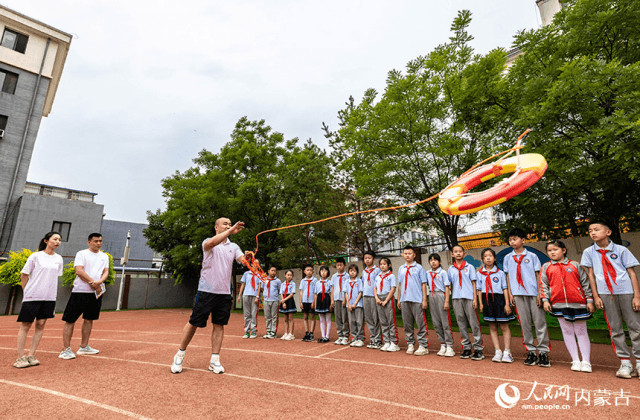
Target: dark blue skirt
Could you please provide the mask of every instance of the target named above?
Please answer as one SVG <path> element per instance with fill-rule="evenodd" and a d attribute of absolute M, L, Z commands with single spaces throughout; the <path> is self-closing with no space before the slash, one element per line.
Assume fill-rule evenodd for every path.
<path fill-rule="evenodd" d="M 509 315 L 506 314 L 505 309 L 506 301 L 503 293 L 497 293 L 493 294 L 489 293 L 482 293 L 481 297 L 483 306 L 483 317 L 486 322 L 509 322 L 517 319 L 513 312 Z"/>
<path fill-rule="evenodd" d="M 570 322 L 580 321 L 587 320 L 592 318 L 592 314 L 585 308 L 554 308 L 553 305 L 550 314 L 556 317 L 561 318 L 561 317 Z"/>
<path fill-rule="evenodd" d="M 280 305 L 279 313 L 293 313 L 297 312 L 297 310 L 294 297 L 291 298 L 284 302 L 286 303 Z"/>

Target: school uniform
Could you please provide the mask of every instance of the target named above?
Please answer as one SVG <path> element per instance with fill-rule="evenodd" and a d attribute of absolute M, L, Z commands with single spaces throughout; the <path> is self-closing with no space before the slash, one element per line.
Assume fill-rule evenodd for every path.
<path fill-rule="evenodd" d="M 471 350 L 472 345 L 469 339 L 468 329 L 471 328 L 474 340 L 473 346 L 476 351 L 483 351 L 483 341 L 477 313 L 473 306 L 474 292 L 472 283 L 477 281 L 475 267 L 464 260 L 460 266 L 453 265 L 449 267 L 444 285 L 451 288 L 452 303 L 458 326 L 460 331 L 463 350 Z"/>
<path fill-rule="evenodd" d="M 316 304 L 315 313 L 329 313 L 330 311 L 331 300 L 332 286 L 331 280 L 327 279 L 326 281 L 318 280 L 315 284 L 315 288 L 313 292 L 316 296 Z"/>
<path fill-rule="evenodd" d="M 380 322 L 381 332 L 385 343 L 393 343 L 397 344 L 398 338 L 396 318 L 395 301 L 394 297 L 392 296 L 387 303 L 386 306 L 376 304 L 378 317 Z M 390 270 L 385 274 L 380 273 L 376 276 L 375 283 L 375 291 L 377 294 L 379 299 L 384 302 L 392 288 L 397 286 L 396 278 Z"/>
<path fill-rule="evenodd" d="M 339 338 L 348 338 L 349 334 L 347 308 L 343 307 L 344 289 L 346 282 L 348 282 L 349 275 L 344 271 L 342 274 L 336 273 L 332 277 L 332 281 L 334 304 L 334 311 L 336 324 L 336 328 Z"/>
<path fill-rule="evenodd" d="M 363 341 L 364 339 L 363 329 L 364 319 L 362 298 L 358 299 L 358 297 L 362 295 L 363 285 L 361 278 L 356 278 L 345 283 L 345 300 L 347 300 L 349 305 L 356 306 L 352 310 L 348 310 L 348 317 L 350 332 L 354 340 L 359 341 Z M 358 301 L 356 305 L 356 299 Z"/>
<path fill-rule="evenodd" d="M 540 279 L 541 283 L 541 295 L 543 302 L 549 302 L 552 307 L 550 314 L 559 318 L 561 317 L 570 322 L 572 322 L 591 319 L 592 315 L 587 308 L 587 303 L 593 303 L 592 294 L 587 274 L 583 268 L 576 262 L 572 261 L 565 257 L 561 262 L 553 261 L 547 262 L 542 266 Z"/>
<path fill-rule="evenodd" d="M 585 267 L 592 267 L 596 281 L 597 291 L 604 304 L 604 312 L 610 332 L 612 344 L 618 357 L 622 359 L 628 359 L 630 355 L 629 347 L 626 343 L 622 320 L 627 326 L 632 345 L 632 351 L 636 361 L 640 360 L 640 314 L 634 311 L 632 306 L 633 296 L 633 288 L 627 269 L 640 265 L 638 261 L 627 248 L 610 242 L 606 248 L 602 249 L 595 243 L 584 251 L 580 264 Z"/>
<path fill-rule="evenodd" d="M 278 311 L 280 296 L 280 288 L 282 283 L 280 279 L 267 277 L 267 280 L 262 282 L 263 296 L 263 303 L 266 322 L 266 327 L 267 333 L 271 332 L 275 334 L 277 331 L 278 315 Z"/>
<path fill-rule="evenodd" d="M 366 268 L 363 270 L 361 278 L 364 286 L 363 291 L 363 299 L 364 317 L 370 336 L 370 341 L 373 343 L 379 343 L 381 340 L 380 324 L 377 312 L 377 306 L 374 295 L 375 279 L 381 272 L 377 266 L 374 266 L 370 269 Z"/>
<path fill-rule="evenodd" d="M 243 304 L 244 326 L 244 331 L 248 333 L 257 333 L 257 314 L 260 306 L 256 302 L 256 297 L 259 296 L 260 288 L 260 278 L 250 271 L 246 271 L 242 276 L 241 281 L 245 286 L 244 287 L 242 300 Z"/>
<path fill-rule="evenodd" d="M 453 340 L 451 330 L 451 322 L 449 310 L 444 310 L 445 296 L 445 284 L 447 273 L 443 271 L 441 267 L 436 270 L 431 270 L 427 271 L 428 288 L 430 291 L 430 311 L 434 328 L 438 337 L 440 344 L 445 344 L 451 347 L 453 346 Z"/>
<path fill-rule="evenodd" d="M 427 322 L 425 313 L 422 307 L 422 302 L 426 298 L 423 294 L 422 288 L 422 284 L 428 283 L 425 271 L 421 265 L 414 262 L 409 265 L 405 264 L 401 266 L 398 272 L 398 280 L 400 292 L 401 311 L 404 325 L 404 330 L 408 344 L 415 344 L 414 335 L 414 321 L 418 329 L 417 338 L 418 344 L 424 348 L 428 348 Z"/>
<path fill-rule="evenodd" d="M 316 277 L 306 278 L 301 280 L 299 288 L 301 295 L 300 299 L 302 306 L 302 313 L 313 314 L 315 313 L 311 306 L 313 302 L 315 285 L 317 281 Z"/>
<path fill-rule="evenodd" d="M 517 254 L 513 251 L 505 256 L 502 268 L 507 275 L 511 293 L 514 297 L 516 305 L 516 314 L 522 329 L 524 347 L 530 352 L 549 353 L 549 338 L 546 320 L 546 314 L 543 308 L 537 306 L 538 282 L 536 271 L 540 271 L 541 265 L 537 256 L 525 248 L 521 254 Z M 532 322 L 535 327 L 538 344 L 534 346 L 532 326 Z"/>
<path fill-rule="evenodd" d="M 281 283 L 280 289 L 280 293 L 283 299 L 291 294 L 295 294 L 291 298 L 286 301 L 280 308 L 280 313 L 294 313 L 298 311 L 296 306 L 295 299 L 296 286 L 294 281 L 286 282 L 286 281 Z"/>
<path fill-rule="evenodd" d="M 509 322 L 516 319 L 514 314 L 507 315 L 505 308 L 507 303 L 505 298 L 504 291 L 508 289 L 506 277 L 506 274 L 495 265 L 492 269 L 487 271 L 484 266 L 477 273 L 477 290 L 480 292 L 483 306 L 483 317 L 485 321 L 492 322 Z"/>

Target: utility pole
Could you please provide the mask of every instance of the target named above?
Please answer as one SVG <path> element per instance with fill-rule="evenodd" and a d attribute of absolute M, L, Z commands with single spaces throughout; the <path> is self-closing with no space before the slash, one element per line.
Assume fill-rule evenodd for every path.
<path fill-rule="evenodd" d="M 117 305 L 116 311 L 121 310 L 124 289 L 125 271 L 126 264 L 128 263 L 130 249 L 129 245 L 129 241 L 131 237 L 130 231 L 128 231 L 127 236 L 126 244 L 125 246 L 124 255 L 121 259 L 122 272 L 121 276 L 121 280 Z"/>

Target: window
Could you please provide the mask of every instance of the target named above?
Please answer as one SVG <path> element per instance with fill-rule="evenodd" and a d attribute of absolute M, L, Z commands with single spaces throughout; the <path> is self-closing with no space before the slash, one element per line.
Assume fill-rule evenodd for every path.
<path fill-rule="evenodd" d="M 8 48 L 20 53 L 24 54 L 26 50 L 26 46 L 28 41 L 28 36 L 5 28 L 0 44 L 4 47 Z"/>
<path fill-rule="evenodd" d="M 0 69 L 0 90 L 5 93 L 14 94 L 16 89 L 18 78 L 18 74 L 13 73 L 2 69 Z"/>
<path fill-rule="evenodd" d="M 70 200 L 78 200 L 79 198 L 79 194 L 75 192 L 69 191 L 68 192 L 68 197 L 66 197 Z"/>
<path fill-rule="evenodd" d="M 0 115 L 0 130 L 5 130 L 8 122 L 8 117 L 4 115 Z"/>
<path fill-rule="evenodd" d="M 71 224 L 72 223 L 55 221 L 54 220 L 53 225 L 51 230 L 60 233 L 62 242 L 68 242 L 69 235 Z"/>
<path fill-rule="evenodd" d="M 53 189 L 52 187 L 40 186 L 40 188 L 39 195 L 48 196 L 52 196 L 53 194 Z"/>

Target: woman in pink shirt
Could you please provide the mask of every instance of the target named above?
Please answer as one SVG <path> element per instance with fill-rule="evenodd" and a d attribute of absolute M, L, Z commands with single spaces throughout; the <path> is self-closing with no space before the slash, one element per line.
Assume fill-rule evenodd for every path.
<path fill-rule="evenodd" d="M 63 258 L 54 252 L 61 243 L 61 235 L 56 232 L 49 232 L 41 240 L 37 252 L 30 255 L 21 272 L 21 285 L 23 289 L 23 302 L 17 321 L 22 323 L 18 336 L 17 343 L 18 360 L 12 365 L 17 368 L 23 368 L 40 364 L 35 355 L 36 350 L 42 336 L 47 319 L 54 317 L 58 282 L 58 277 L 62 275 L 63 269 Z M 27 357 L 24 351 L 27 335 L 32 325 L 36 319 L 35 331 L 33 335 L 29 354 Z"/>

